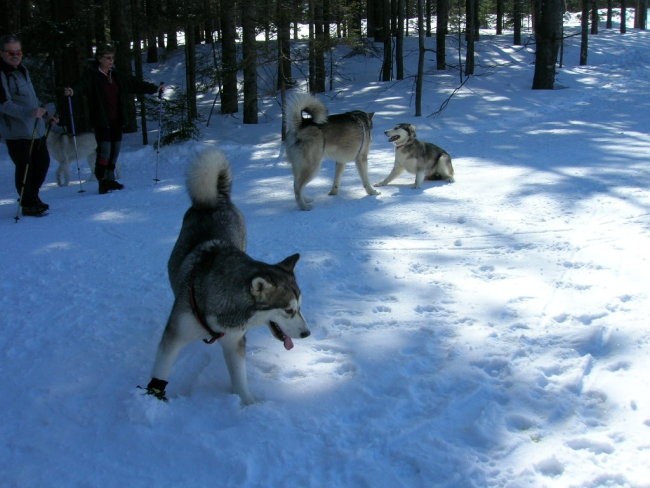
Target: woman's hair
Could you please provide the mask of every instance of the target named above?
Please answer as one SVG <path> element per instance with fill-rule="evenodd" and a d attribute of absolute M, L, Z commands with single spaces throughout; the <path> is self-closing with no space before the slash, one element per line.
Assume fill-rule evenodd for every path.
<path fill-rule="evenodd" d="M 4 49 L 5 44 L 19 43 L 21 42 L 19 38 L 15 35 L 13 34 L 9 34 L 1 37 L 0 38 L 0 49 Z"/>
<path fill-rule="evenodd" d="M 115 49 L 113 45 L 111 44 L 104 44 L 97 46 L 95 56 L 96 54 L 96 58 L 100 58 L 105 55 L 108 54 L 115 54 Z"/>

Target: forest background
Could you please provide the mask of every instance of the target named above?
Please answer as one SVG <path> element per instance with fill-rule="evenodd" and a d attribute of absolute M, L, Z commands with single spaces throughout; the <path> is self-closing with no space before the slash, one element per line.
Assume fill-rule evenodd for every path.
<path fill-rule="evenodd" d="M 20 34 L 37 91 L 42 100 L 55 100 L 64 127 L 71 127 L 69 116 L 73 112 L 77 132 L 89 129 L 88 109 L 83 100 L 76 102 L 72 112 L 62 94 L 62 87 L 74 84 L 93 57 L 95 46 L 111 42 L 117 50 L 117 69 L 143 77 L 143 63 L 156 63 L 178 49 L 185 49 L 185 85 L 166 100 L 167 132 L 162 144 L 197 136 L 196 124 L 200 117 L 196 99 L 217 92 L 208 119 L 216 108 L 222 114 L 235 114 L 241 109 L 243 124 L 258 123 L 260 97 L 277 95 L 284 108 L 286 90 L 302 82 L 311 93 L 334 91 L 335 68 L 334 47 L 342 43 L 352 46 L 356 52 L 365 52 L 384 58 L 377 80 L 386 81 L 404 79 L 403 38 L 410 35 L 419 36 L 419 63 L 415 84 L 415 116 L 421 116 L 422 78 L 432 70 L 457 70 L 461 86 L 474 72 L 474 44 L 480 41 L 480 28 L 492 27 L 499 36 L 505 29 L 513 34 L 513 46 L 535 45 L 535 68 L 531 88 L 553 90 L 557 65 L 561 63 L 565 12 L 582 11 L 581 48 L 580 64 L 588 64 L 588 36 L 598 33 L 599 9 L 606 12 L 605 28 L 612 28 L 612 11 L 617 6 L 623 19 L 633 7 L 634 28 L 645 29 L 647 22 L 647 0 L 615 3 L 611 0 L 376 0 L 264 0 L 260 2 L 252 0 L 161 0 L 0 0 L 3 15 L 0 19 L 0 32 Z M 127 131 L 136 132 L 140 120 L 143 143 L 147 145 L 147 111 L 156 110 L 143 99 L 132 103 Z M 426 37 L 435 37 L 435 67 L 425 65 Z M 211 44 L 210 59 L 203 59 L 196 49 L 199 44 Z M 448 59 L 449 42 L 457 46 L 458 59 Z M 626 22 L 621 22 L 620 31 L 625 34 Z"/>

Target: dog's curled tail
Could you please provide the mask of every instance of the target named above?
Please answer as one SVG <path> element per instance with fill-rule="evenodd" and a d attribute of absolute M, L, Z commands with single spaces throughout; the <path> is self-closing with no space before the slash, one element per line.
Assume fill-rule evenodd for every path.
<path fill-rule="evenodd" d="M 287 127 L 289 131 L 296 131 L 306 124 L 323 124 L 327 122 L 328 116 L 328 110 L 322 102 L 314 96 L 307 94 L 298 94 L 293 97 L 289 103 L 287 111 Z M 303 118 L 303 112 L 308 114 L 312 117 L 308 119 Z"/>
<path fill-rule="evenodd" d="M 205 150 L 198 154 L 188 167 L 186 182 L 188 192 L 192 201 L 192 205 L 197 208 L 214 208 L 223 200 L 229 200 L 232 186 L 232 179 L 230 165 L 224 153 L 214 148 L 210 148 Z"/>

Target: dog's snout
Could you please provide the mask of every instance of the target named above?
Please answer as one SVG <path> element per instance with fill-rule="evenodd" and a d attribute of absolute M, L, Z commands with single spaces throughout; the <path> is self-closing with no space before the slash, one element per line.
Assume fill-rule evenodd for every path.
<path fill-rule="evenodd" d="M 307 331 L 301 332 L 300 337 L 303 338 L 309 337 L 311 333 L 308 329 Z"/>

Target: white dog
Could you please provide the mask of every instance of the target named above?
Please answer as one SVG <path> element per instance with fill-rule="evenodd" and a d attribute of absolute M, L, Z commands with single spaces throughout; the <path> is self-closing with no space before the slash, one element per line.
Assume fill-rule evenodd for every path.
<path fill-rule="evenodd" d="M 78 159 L 87 159 L 91 173 L 89 180 L 94 179 L 94 171 L 97 145 L 95 135 L 89 132 L 76 135 L 76 151 L 75 148 L 75 142 L 72 135 L 51 131 L 47 138 L 47 146 L 50 154 L 59 164 L 56 173 L 57 184 L 60 186 L 68 186 L 70 179 L 70 164 Z"/>

